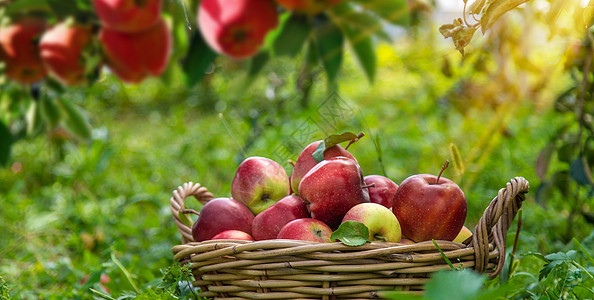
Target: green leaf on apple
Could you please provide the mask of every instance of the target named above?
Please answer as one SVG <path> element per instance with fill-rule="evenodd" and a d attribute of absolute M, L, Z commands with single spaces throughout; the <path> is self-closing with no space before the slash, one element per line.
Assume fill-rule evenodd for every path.
<path fill-rule="evenodd" d="M 323 152 L 325 151 L 326 147 L 325 143 L 323 140 L 318 146 L 314 152 L 312 153 L 312 157 L 318 162 L 320 162 L 324 160 Z"/>
<path fill-rule="evenodd" d="M 333 232 L 331 236 L 331 240 L 340 240 L 344 244 L 348 246 L 359 246 L 363 245 L 369 241 L 369 230 L 363 223 L 355 221 L 345 221 L 339 226 L 337 230 Z"/>

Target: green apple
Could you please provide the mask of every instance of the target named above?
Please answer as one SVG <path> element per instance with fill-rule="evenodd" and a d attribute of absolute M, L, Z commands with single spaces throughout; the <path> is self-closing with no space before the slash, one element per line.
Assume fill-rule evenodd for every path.
<path fill-rule="evenodd" d="M 453 242 L 457 242 L 460 243 L 464 242 L 467 238 L 472 236 L 472 232 L 465 226 L 464 225 L 458 234 L 454 239 Z"/>
<path fill-rule="evenodd" d="M 356 221 L 364 224 L 369 230 L 369 240 L 372 241 L 395 242 L 401 241 L 401 228 L 398 220 L 391 210 L 380 204 L 374 203 L 361 203 L 353 207 L 347 212 L 342 221 Z"/>

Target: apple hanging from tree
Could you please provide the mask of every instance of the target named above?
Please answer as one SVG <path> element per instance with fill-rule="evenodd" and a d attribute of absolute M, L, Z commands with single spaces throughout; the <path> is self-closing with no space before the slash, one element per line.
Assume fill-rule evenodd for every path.
<path fill-rule="evenodd" d="M 332 234 L 332 229 L 322 221 L 310 218 L 303 218 L 301 219 L 294 220 L 286 224 L 280 231 L 277 237 L 279 239 L 287 239 L 308 241 L 325 243 L 331 241 L 330 237 Z"/>
<path fill-rule="evenodd" d="M 467 205 L 464 193 L 457 184 L 450 180 L 440 176 L 448 165 L 447 161 L 438 176 L 427 174 L 419 174 L 408 177 L 399 186 L 394 197 L 392 209 L 402 228 L 402 234 L 416 242 L 426 241 L 431 239 L 452 241 L 457 236 L 464 224 L 467 212 Z"/>
<path fill-rule="evenodd" d="M 101 22 L 104 27 L 115 31 L 132 33 L 146 30 L 156 24 L 161 16 L 162 4 L 163 0 L 93 0 L 95 11 Z"/>
<path fill-rule="evenodd" d="M 340 156 L 324 160 L 313 167 L 303 178 L 299 186 L 299 194 L 304 202 L 308 204 L 312 218 L 320 220 L 327 224 L 334 229 L 338 227 L 347 211 L 357 204 L 369 202 L 369 195 L 359 166 L 355 160 L 345 157 Z"/>
<path fill-rule="evenodd" d="M 380 204 L 390 209 L 392 208 L 393 199 L 397 189 L 398 185 L 388 178 L 384 176 L 378 175 L 369 175 L 364 177 L 364 180 L 367 185 L 370 185 L 369 190 L 370 202 Z"/>
<path fill-rule="evenodd" d="M 232 182 L 231 189 L 232 198 L 247 206 L 254 214 L 258 214 L 274 204 L 281 199 L 289 194 L 289 181 L 286 172 L 281 165 L 274 161 L 264 157 L 249 157 L 239 165 Z"/>
<path fill-rule="evenodd" d="M 171 34 L 164 20 L 160 19 L 155 25 L 147 30 L 136 33 L 128 33 L 116 31 L 108 28 L 102 28 L 99 34 L 99 38 L 102 43 L 107 62 L 107 64 L 114 74 L 122 80 L 131 83 L 138 83 L 150 75 L 154 76 L 158 76 L 162 74 L 166 68 L 170 56 L 172 39 Z"/>
<path fill-rule="evenodd" d="M 310 217 L 306 204 L 298 196 L 290 195 L 283 198 L 273 205 L 255 216 L 252 226 L 253 236 L 255 240 L 260 240 L 275 239 L 283 226 L 292 221 L 298 219 Z"/>
<path fill-rule="evenodd" d="M 398 242 L 401 240 L 401 227 L 396 217 L 391 210 L 380 204 L 374 203 L 362 203 L 354 206 L 347 212 L 341 222 L 350 221 L 356 221 L 364 224 L 369 229 L 369 241 Z"/>
<path fill-rule="evenodd" d="M 84 49 L 89 43 L 91 39 L 91 31 L 90 27 L 77 24 L 69 24 L 66 22 L 61 22 L 45 32 L 41 38 L 40 43 L 40 52 L 43 62 L 50 73 L 60 81 L 68 85 L 74 85 L 86 82 L 85 75 L 85 65 L 82 59 L 82 54 Z"/>
<path fill-rule="evenodd" d="M 246 58 L 255 55 L 264 41 L 265 36 L 278 25 L 278 14 L 276 6 L 272 0 L 237 0 L 230 2 L 226 0 L 201 0 L 198 12 L 198 22 L 199 28 L 204 39 L 211 48 L 218 52 L 234 58 Z"/>
<path fill-rule="evenodd" d="M 9 78 L 24 84 L 30 84 L 45 78 L 46 72 L 39 53 L 39 39 L 46 27 L 45 21 L 39 19 L 29 18 L 24 18 L 6 27 L 0 29 L 0 58 L 5 64 L 4 74 Z"/>
<path fill-rule="evenodd" d="M 207 202 L 200 211 L 199 216 L 192 228 L 192 234 L 195 242 L 199 242 L 211 239 L 215 235 L 224 231 L 231 230 L 238 230 L 246 233 L 251 234 L 252 230 L 252 224 L 254 216 L 246 206 L 230 198 L 217 198 Z"/>

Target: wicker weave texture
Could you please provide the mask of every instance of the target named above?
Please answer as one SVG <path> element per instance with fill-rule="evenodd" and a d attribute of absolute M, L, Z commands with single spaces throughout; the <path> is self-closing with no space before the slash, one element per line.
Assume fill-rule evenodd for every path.
<path fill-rule="evenodd" d="M 197 242 L 193 241 L 190 227 L 184 224 L 180 218 L 184 211 L 185 198 L 192 196 L 204 203 L 213 198 L 206 188 L 190 182 L 183 185 L 173 192 L 171 207 L 174 220 L 182 237 L 182 244 L 172 247 L 175 261 L 188 263 L 196 280 L 193 285 L 201 287 L 201 296 L 214 298 L 235 299 L 366 299 L 381 298 L 385 291 L 398 290 L 414 293 L 422 293 L 423 286 L 433 272 L 450 269 L 441 254 L 431 241 L 407 245 L 396 243 L 385 243 L 375 242 L 356 247 L 350 247 L 338 242 L 330 243 L 320 243 L 290 240 L 271 240 L 251 242 L 235 240 L 216 240 Z M 448 241 L 436 241 L 440 248 L 456 267 L 470 268 L 493 277 L 499 273 L 504 263 L 507 231 L 521 206 L 529 187 L 528 181 L 521 177 L 516 177 L 507 184 L 489 204 L 474 230 L 474 235 L 461 244 Z"/>

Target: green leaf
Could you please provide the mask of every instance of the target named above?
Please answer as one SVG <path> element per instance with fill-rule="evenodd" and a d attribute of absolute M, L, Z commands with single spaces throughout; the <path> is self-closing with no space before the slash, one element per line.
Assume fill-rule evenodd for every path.
<path fill-rule="evenodd" d="M 327 74 L 329 83 L 335 82 L 342 63 L 343 53 L 343 47 L 344 37 L 342 32 L 339 27 L 329 21 L 326 21 L 319 25 L 315 29 L 315 39 L 318 52 L 318 56 Z"/>
<path fill-rule="evenodd" d="M 49 11 L 50 7 L 47 0 L 17 0 L 12 3 L 6 8 L 6 12 L 8 15 L 15 14 L 21 14 L 28 11 Z"/>
<path fill-rule="evenodd" d="M 325 143 L 323 140 L 318 146 L 314 152 L 312 153 L 312 157 L 318 162 L 320 162 L 324 160 L 323 152 L 325 151 L 326 147 Z"/>
<path fill-rule="evenodd" d="M 86 139 L 91 139 L 91 128 L 87 121 L 86 121 L 79 108 L 73 104 L 69 101 L 63 98 L 59 98 L 58 102 L 62 111 L 64 115 L 64 124 L 67 129 L 74 134 L 81 138 Z"/>
<path fill-rule="evenodd" d="M 351 26 L 343 24 L 342 28 L 346 34 L 348 40 L 364 72 L 370 83 L 374 81 L 375 74 L 376 72 L 377 58 L 375 53 L 371 36 L 365 32 L 357 29 Z"/>
<path fill-rule="evenodd" d="M 391 38 L 385 30 L 383 25 L 379 19 L 371 13 L 363 11 L 358 11 L 353 8 L 349 2 L 344 2 L 344 1 L 334 7 L 332 11 L 336 18 L 338 23 L 347 25 L 353 29 L 363 33 L 368 36 L 374 35 L 382 39 L 387 42 L 391 42 Z"/>
<path fill-rule="evenodd" d="M 592 177 L 590 169 L 586 160 L 584 156 L 580 156 L 570 163 L 570 172 L 571 178 L 575 180 L 578 184 L 586 186 L 592 184 Z"/>
<path fill-rule="evenodd" d="M 267 35 L 266 40 L 266 44 L 270 50 L 272 55 L 275 56 L 287 55 L 291 57 L 298 53 L 312 30 L 312 27 L 305 15 L 290 13 L 285 13 L 280 18 L 280 23 L 278 27 Z"/>
<path fill-rule="evenodd" d="M 55 128 L 58 124 L 61 118 L 61 114 L 59 106 L 56 103 L 56 101 L 44 95 L 39 101 L 41 117 L 45 120 L 51 129 Z"/>
<path fill-rule="evenodd" d="M 331 148 L 332 147 L 342 142 L 354 140 L 359 138 L 357 135 L 351 132 L 344 132 L 344 133 L 337 135 L 331 135 L 325 138 L 324 141 L 325 145 L 325 149 Z"/>
<path fill-rule="evenodd" d="M 249 78 L 253 78 L 259 73 L 260 73 L 269 60 L 270 56 L 268 52 L 264 51 L 262 51 L 255 56 L 251 59 L 250 64 L 248 71 L 248 76 Z"/>
<path fill-rule="evenodd" d="M 185 214 L 180 211 L 178 214 L 179 219 L 181 220 L 183 224 L 191 228 L 193 226 L 193 222 L 189 215 Z"/>
<path fill-rule="evenodd" d="M 499 1 L 489 1 L 485 9 L 480 21 L 481 26 L 483 34 L 505 13 L 511 10 L 524 3 L 530 0 L 501 0 Z"/>
<path fill-rule="evenodd" d="M 430 281 L 425 285 L 425 296 L 430 299 L 438 300 L 454 300 L 475 299 L 480 295 L 482 286 L 486 279 L 486 276 L 479 274 L 467 269 L 459 271 L 440 271 L 433 274 Z"/>
<path fill-rule="evenodd" d="M 8 128 L 0 119 L 0 165 L 2 166 L 6 166 L 8 162 L 8 160 L 10 156 L 10 152 L 13 141 L 13 137 Z"/>
<path fill-rule="evenodd" d="M 206 71 L 217 55 L 206 43 L 199 31 L 195 31 L 191 38 L 190 45 L 183 64 L 182 69 L 184 73 L 185 82 L 188 87 L 192 87 L 200 81 L 204 75 Z"/>
<path fill-rule="evenodd" d="M 354 221 L 345 221 L 339 226 L 337 230 L 332 233 L 331 238 L 332 241 L 336 240 L 340 240 L 344 244 L 348 246 L 358 246 L 363 245 L 369 241 L 369 231 L 367 227 L 362 223 Z"/>
<path fill-rule="evenodd" d="M 76 15 L 78 11 L 77 12 L 76 6 L 71 1 L 57 0 L 46 0 L 53 14 L 57 16 L 61 19 L 70 16 Z"/>
<path fill-rule="evenodd" d="M 390 23 L 396 25 L 405 26 L 409 25 L 410 17 L 407 1 L 405 0 L 354 0 L 358 3 L 364 8 L 371 11 Z"/>
<path fill-rule="evenodd" d="M 29 108 L 26 115 L 27 125 L 27 133 L 31 135 L 40 130 L 41 126 L 43 122 L 42 121 L 40 110 L 40 106 L 39 101 L 32 101 L 30 104 Z"/>

